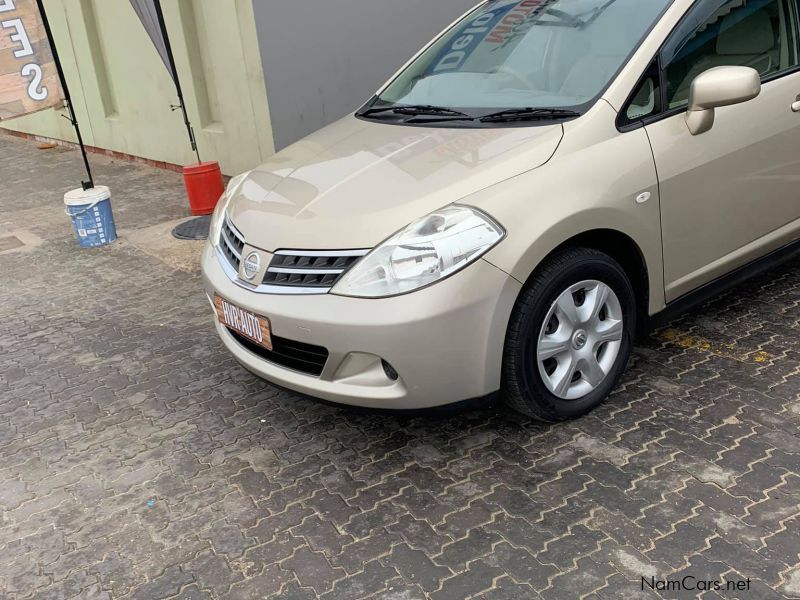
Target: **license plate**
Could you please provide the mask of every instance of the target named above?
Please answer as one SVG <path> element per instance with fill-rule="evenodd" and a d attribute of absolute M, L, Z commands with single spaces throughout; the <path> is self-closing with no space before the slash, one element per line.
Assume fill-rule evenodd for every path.
<path fill-rule="evenodd" d="M 268 319 L 241 308 L 216 295 L 214 302 L 218 318 L 221 323 L 232 330 L 268 350 L 273 351 L 270 326 Z"/>

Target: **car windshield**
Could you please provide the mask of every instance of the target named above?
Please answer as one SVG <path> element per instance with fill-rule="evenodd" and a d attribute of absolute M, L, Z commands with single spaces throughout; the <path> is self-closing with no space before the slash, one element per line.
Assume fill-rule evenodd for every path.
<path fill-rule="evenodd" d="M 531 119 L 564 118 L 569 111 L 580 111 L 601 94 L 672 0 L 490 0 L 461 20 L 403 71 L 367 108 L 372 118 L 390 118 L 391 106 L 416 108 L 402 111 L 406 119 L 420 118 L 420 114 L 429 114 L 429 122 L 465 120 L 457 116 L 431 111 L 431 107 L 454 109 L 475 117 L 508 110 L 553 108 L 562 110 L 527 113 Z"/>

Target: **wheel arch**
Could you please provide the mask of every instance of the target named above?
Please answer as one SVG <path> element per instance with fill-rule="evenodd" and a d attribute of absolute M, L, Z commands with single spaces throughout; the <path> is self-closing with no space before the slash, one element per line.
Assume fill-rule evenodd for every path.
<path fill-rule="evenodd" d="M 630 279 L 636 299 L 637 311 L 640 317 L 644 317 L 648 315 L 650 308 L 650 275 L 644 254 L 638 244 L 628 235 L 618 230 L 601 228 L 589 230 L 576 235 L 561 244 L 548 254 L 545 260 L 550 256 L 567 248 L 585 247 L 602 252 L 618 262 Z M 639 318 L 640 325 L 644 322 L 644 318 Z"/>
<path fill-rule="evenodd" d="M 543 263 L 556 254 L 568 248 L 585 247 L 605 253 L 621 265 L 630 279 L 636 296 L 637 311 L 642 318 L 638 320 L 642 326 L 647 320 L 647 316 L 659 311 L 663 306 L 663 294 L 658 294 L 663 282 L 657 265 L 649 264 L 648 258 L 641 245 L 630 235 L 622 230 L 610 227 L 598 227 L 584 230 L 558 243 L 550 245 L 548 250 L 538 247 L 534 253 L 542 257 L 537 260 L 531 261 L 526 265 L 524 261 L 518 264 L 513 275 L 524 284 L 534 276 Z"/>

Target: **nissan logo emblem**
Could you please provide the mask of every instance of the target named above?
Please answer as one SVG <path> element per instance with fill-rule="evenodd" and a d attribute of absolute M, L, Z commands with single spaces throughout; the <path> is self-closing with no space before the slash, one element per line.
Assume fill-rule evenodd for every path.
<path fill-rule="evenodd" d="M 252 252 L 243 260 L 243 275 L 248 281 L 252 281 L 259 274 L 261 267 L 261 260 L 260 255 L 256 252 Z"/>

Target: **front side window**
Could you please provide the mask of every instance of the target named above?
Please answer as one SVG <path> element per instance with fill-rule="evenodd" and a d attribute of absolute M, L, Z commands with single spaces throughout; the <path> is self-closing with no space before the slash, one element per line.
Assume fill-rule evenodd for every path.
<path fill-rule="evenodd" d="M 667 99 L 670 110 L 687 106 L 691 82 L 706 70 L 721 66 L 745 66 L 755 68 L 764 80 L 798 66 L 795 4 L 793 0 L 708 0 L 693 9 L 675 32 L 663 49 L 661 59 L 666 71 Z"/>
<path fill-rule="evenodd" d="M 548 108 L 579 110 L 596 99 L 601 94 L 672 0 L 490 0 L 457 24 L 407 68 L 374 102 L 373 106 L 430 106 L 453 109 L 472 116 L 509 109 Z"/>
<path fill-rule="evenodd" d="M 630 124 L 652 115 L 660 111 L 661 98 L 660 79 L 660 73 L 658 61 L 654 61 L 648 69 L 628 103 L 622 119 L 622 125 Z"/>

